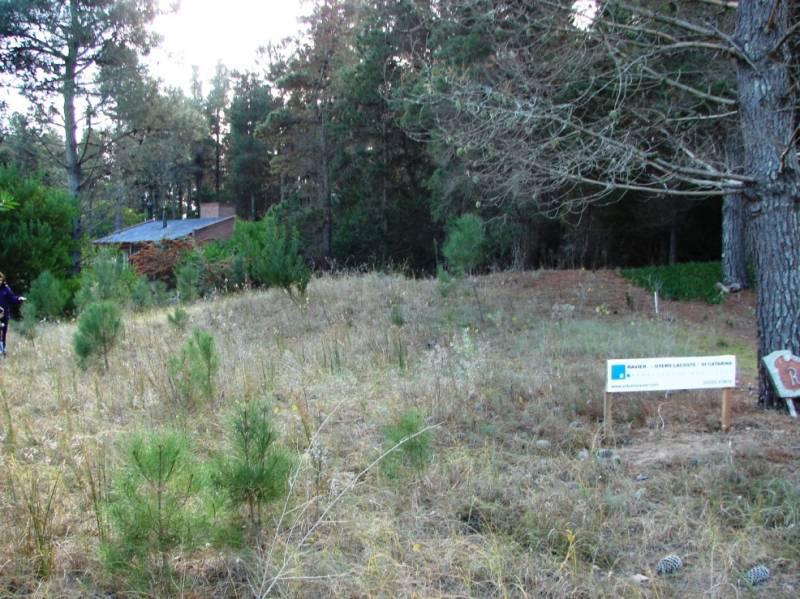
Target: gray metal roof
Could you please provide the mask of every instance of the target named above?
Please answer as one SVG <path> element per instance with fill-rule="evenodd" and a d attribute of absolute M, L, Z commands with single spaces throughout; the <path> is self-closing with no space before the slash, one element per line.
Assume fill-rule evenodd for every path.
<path fill-rule="evenodd" d="M 95 240 L 94 243 L 101 244 L 112 244 L 131 243 L 154 242 L 164 240 L 171 240 L 184 238 L 189 236 L 194 232 L 223 221 L 234 218 L 232 215 L 227 217 L 207 218 L 197 218 L 177 220 L 168 220 L 165 228 L 162 220 L 152 220 L 120 230 L 109 235 Z"/>

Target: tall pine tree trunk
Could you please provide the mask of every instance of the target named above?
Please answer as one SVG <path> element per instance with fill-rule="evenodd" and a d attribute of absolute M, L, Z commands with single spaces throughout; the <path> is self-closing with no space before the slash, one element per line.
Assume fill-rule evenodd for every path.
<path fill-rule="evenodd" d="M 320 191 L 320 198 L 323 209 L 323 227 L 322 236 L 323 254 L 326 259 L 332 259 L 333 213 L 333 200 L 330 185 L 330 178 L 328 168 L 327 120 L 326 112 L 323 108 L 320 113 Z"/>
<path fill-rule="evenodd" d="M 387 119 L 390 118 L 388 114 L 384 113 L 381 115 L 382 123 L 382 189 L 380 210 L 381 222 L 381 264 L 385 266 L 388 259 L 388 198 L 389 176 L 388 140 L 387 129 Z"/>
<path fill-rule="evenodd" d="M 722 258 L 723 284 L 731 290 L 737 290 L 747 287 L 747 263 L 746 240 L 747 235 L 746 218 L 746 208 L 744 196 L 740 191 L 730 191 L 723 197 L 722 216 Z"/>
<path fill-rule="evenodd" d="M 71 269 L 73 274 L 77 274 L 80 270 L 80 252 L 77 248 L 81 235 L 81 216 L 80 191 L 82 175 L 77 140 L 77 120 L 75 108 L 78 48 L 75 36 L 70 36 L 69 40 L 64 72 L 63 86 L 65 145 L 65 169 L 67 178 L 68 192 L 75 202 L 78 209 L 73 222 L 72 239 L 74 248 L 71 253 Z M 77 31 L 79 26 L 78 19 L 78 0 L 70 0 L 70 22 L 73 31 Z"/>
<path fill-rule="evenodd" d="M 789 50 L 785 43 L 777 51 L 775 46 L 783 41 L 789 26 L 789 2 L 782 0 L 739 0 L 735 36 L 737 43 L 749 60 L 740 60 L 737 66 L 737 82 L 744 151 L 745 172 L 757 180 L 745 193 L 749 202 L 757 272 L 757 313 L 759 374 L 759 402 L 765 406 L 775 407 L 783 405 L 772 389 L 768 374 L 761 363 L 761 357 L 775 350 L 788 349 L 796 354 L 800 353 L 800 221 L 796 199 L 800 188 L 800 179 L 793 137 L 795 124 L 794 105 L 795 95 L 789 71 Z"/>
<path fill-rule="evenodd" d="M 741 289 L 748 286 L 747 268 L 749 258 L 747 244 L 748 229 L 746 215 L 746 203 L 744 195 L 741 190 L 729 190 L 723 198 L 722 213 L 722 281 L 725 286 L 733 290 Z M 727 162 L 736 173 L 741 172 L 743 165 L 743 147 L 740 133 L 729 137 L 726 150 Z"/>

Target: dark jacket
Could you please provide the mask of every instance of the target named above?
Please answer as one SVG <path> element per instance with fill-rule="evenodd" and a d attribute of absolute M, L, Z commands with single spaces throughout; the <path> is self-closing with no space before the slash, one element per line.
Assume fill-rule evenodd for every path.
<path fill-rule="evenodd" d="M 4 311 L 1 320 L 3 323 L 8 323 L 11 312 L 11 308 L 14 306 L 18 306 L 21 302 L 20 298 L 16 295 L 7 284 L 4 282 L 0 284 L 0 307 L 2 307 Z"/>

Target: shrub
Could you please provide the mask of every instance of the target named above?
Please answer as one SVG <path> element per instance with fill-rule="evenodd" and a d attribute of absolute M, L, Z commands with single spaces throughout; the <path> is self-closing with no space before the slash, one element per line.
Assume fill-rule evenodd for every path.
<path fill-rule="evenodd" d="M 721 264 L 717 262 L 691 262 L 682 264 L 625 269 L 621 271 L 622 275 L 636 285 L 652 291 L 658 291 L 663 298 L 677 300 L 689 300 L 700 299 L 712 304 L 721 302 L 722 296 L 716 285 L 722 278 Z"/>
<path fill-rule="evenodd" d="M 483 222 L 476 214 L 465 214 L 451 223 L 448 229 L 447 238 L 442 248 L 443 254 L 450 268 L 457 274 L 463 275 L 471 272 L 481 264 L 483 257 L 483 247 L 485 236 Z"/>
<path fill-rule="evenodd" d="M 179 240 L 165 240 L 155 244 L 148 244 L 130 257 L 129 263 L 137 274 L 151 281 L 160 281 L 170 288 L 176 287 L 176 270 L 187 253 L 192 251 L 192 246 L 190 242 Z"/>
<path fill-rule="evenodd" d="M 234 257 L 218 257 L 221 251 L 211 252 L 211 258 L 201 251 L 195 251 L 186 255 L 184 262 L 178 269 L 178 273 L 183 273 L 185 280 L 184 284 L 189 284 L 193 288 L 188 290 L 190 296 L 194 294 L 198 296 L 205 297 L 219 291 L 227 292 L 230 287 L 236 287 L 241 285 L 240 274 L 234 271 Z M 184 294 L 180 294 L 180 286 L 181 282 L 179 274 L 179 295 L 182 299 Z"/>
<path fill-rule="evenodd" d="M 112 301 L 124 306 L 128 302 L 131 291 L 137 280 L 137 276 L 125 263 L 121 254 L 106 249 L 97 252 L 89 261 L 81 275 L 80 287 L 76 295 L 75 301 L 79 309 L 83 309 L 90 304 L 105 301 Z"/>
<path fill-rule="evenodd" d="M 304 294 L 311 275 L 299 252 L 300 245 L 299 236 L 296 229 L 291 230 L 279 224 L 274 214 L 270 212 L 259 223 L 237 223 L 232 242 L 236 252 L 246 260 L 249 277 L 256 285 L 281 287 L 293 298 Z"/>
<path fill-rule="evenodd" d="M 130 304 L 135 310 L 142 311 L 153 307 L 165 305 L 168 301 L 168 293 L 165 284 L 161 281 L 148 281 L 142 278 L 138 278 L 132 287 L 130 294 Z"/>
<path fill-rule="evenodd" d="M 212 401 L 215 391 L 215 379 L 219 364 L 219 360 L 212 335 L 200 329 L 194 329 L 191 336 L 182 347 L 179 355 L 171 357 L 168 362 L 168 374 L 176 394 L 178 402 L 190 406 L 197 405 L 201 400 Z"/>
<path fill-rule="evenodd" d="M 179 267 L 176 272 L 176 287 L 179 301 L 183 303 L 190 303 L 196 301 L 199 296 L 200 268 L 191 261 Z"/>
<path fill-rule="evenodd" d="M 184 331 L 189 320 L 189 316 L 188 312 L 179 306 L 176 306 L 172 313 L 167 313 L 167 322 L 177 330 Z"/>
<path fill-rule="evenodd" d="M 62 282 L 48 271 L 43 271 L 32 283 L 27 298 L 29 303 L 35 304 L 35 310 L 38 318 L 57 319 L 62 315 L 69 299 L 69 292 L 65 287 Z"/>
<path fill-rule="evenodd" d="M 72 238 L 72 227 L 77 208 L 75 200 L 62 190 L 48 188 L 36 179 L 24 176 L 14 168 L 0 165 L 0 196 L 13 199 L 17 205 L 13 210 L 3 212 L 0 221 L 0 268 L 17 289 L 28 289 L 31 279 L 47 269 L 57 277 L 68 277 L 71 266 L 71 252 L 77 248 Z"/>
<path fill-rule="evenodd" d="M 29 299 L 22 304 L 21 310 L 22 320 L 19 326 L 19 332 L 26 338 L 30 340 L 34 339 L 36 335 L 36 331 L 39 320 L 38 309 L 36 304 Z"/>
<path fill-rule="evenodd" d="M 285 495 L 288 491 L 288 480 L 294 463 L 288 452 L 276 444 L 277 436 L 271 424 L 269 404 L 265 401 L 253 401 L 238 406 L 231 420 L 230 433 L 228 437 L 228 449 L 218 455 L 213 468 L 212 480 L 216 486 L 224 491 L 231 505 L 238 509 L 246 505 L 248 518 L 254 527 L 260 527 L 263 508 L 269 503 Z"/>
<path fill-rule="evenodd" d="M 431 448 L 432 434 L 430 430 L 425 430 L 425 423 L 423 415 L 419 410 L 413 408 L 402 413 L 395 423 L 384 427 L 383 432 L 385 440 L 384 445 L 387 450 L 396 447 L 384 459 L 382 463 L 382 471 L 391 478 L 397 478 L 404 469 L 419 472 L 425 468 L 432 457 Z"/>
<path fill-rule="evenodd" d="M 111 301 L 104 301 L 88 305 L 79 318 L 76 332 L 73 339 L 74 348 L 78 358 L 79 367 L 86 369 L 88 359 L 95 355 L 102 355 L 105 371 L 109 369 L 108 356 L 111 349 L 118 339 L 122 331 L 121 311 L 118 305 Z"/>
<path fill-rule="evenodd" d="M 122 468 L 112 476 L 112 489 L 107 501 L 109 537 L 101 546 L 101 555 L 104 563 L 111 571 L 129 576 L 151 576 L 151 572 L 157 571 L 162 579 L 169 574 L 169 556 L 178 548 L 190 546 L 204 527 L 204 521 L 196 500 L 200 489 L 200 479 L 197 475 L 187 440 L 178 432 L 167 432 L 160 434 L 135 435 L 126 445 Z"/>

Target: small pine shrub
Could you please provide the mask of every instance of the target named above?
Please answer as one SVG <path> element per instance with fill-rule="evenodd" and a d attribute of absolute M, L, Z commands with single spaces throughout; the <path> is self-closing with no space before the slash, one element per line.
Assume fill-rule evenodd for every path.
<path fill-rule="evenodd" d="M 485 236 L 483 221 L 475 214 L 465 214 L 453 221 L 449 227 L 446 240 L 442 248 L 443 254 L 451 270 L 458 275 L 469 274 L 482 263 L 484 252 L 483 247 Z"/>
<path fill-rule="evenodd" d="M 199 267 L 194 262 L 188 262 L 177 269 L 176 274 L 176 287 L 179 301 L 183 303 L 190 303 L 196 301 L 199 297 L 200 271 Z"/>
<path fill-rule="evenodd" d="M 198 497 L 201 489 L 201 478 L 197 474 L 188 443 L 184 436 L 176 432 L 138 435 L 129 440 L 124 452 L 124 463 L 112 476 L 112 487 L 106 506 L 109 531 L 107 540 L 101 544 L 101 557 L 105 565 L 111 572 L 144 580 L 152 584 L 168 578 L 170 557 L 176 550 L 192 546 L 202 531 L 206 528 Z"/>
<path fill-rule="evenodd" d="M 216 487 L 224 491 L 231 505 L 237 509 L 244 506 L 248 520 L 256 529 L 260 528 L 263 509 L 269 503 L 286 495 L 288 491 L 288 482 L 293 466 L 293 460 L 288 452 L 277 445 L 277 436 L 271 422 L 269 404 L 265 401 L 252 401 L 238 406 L 231 420 L 227 450 L 218 455 L 213 467 L 212 480 Z"/>
<path fill-rule="evenodd" d="M 179 331 L 184 331 L 188 324 L 189 318 L 188 312 L 178 305 L 172 312 L 167 314 L 167 321 L 172 327 Z"/>
<path fill-rule="evenodd" d="M 18 329 L 21 335 L 32 341 L 35 339 L 37 331 L 37 327 L 40 320 L 38 312 L 38 305 L 29 298 L 22 305 L 21 310 L 20 308 L 22 319 Z"/>
<path fill-rule="evenodd" d="M 55 320 L 62 316 L 65 308 L 70 298 L 69 292 L 61 281 L 48 271 L 44 271 L 32 282 L 27 298 L 27 302 L 35 304 L 37 317 L 41 319 Z"/>
<path fill-rule="evenodd" d="M 89 304 L 80 315 L 73 339 L 73 345 L 81 368 L 86 369 L 89 359 L 94 356 L 102 356 L 105 370 L 109 369 L 108 355 L 122 333 L 122 323 L 120 307 L 112 301 L 102 301 L 97 303 Z"/>
<path fill-rule="evenodd" d="M 401 414 L 397 421 L 383 428 L 384 440 L 384 445 L 387 450 L 396 447 L 382 461 L 382 471 L 390 478 L 397 478 L 405 469 L 418 473 L 424 469 L 432 458 L 431 444 L 432 440 L 432 432 L 425 429 L 425 420 L 421 412 L 417 409 L 412 408 Z"/>
<path fill-rule="evenodd" d="M 399 304 L 394 301 L 391 306 L 389 319 L 392 324 L 398 327 L 404 326 L 406 322 L 403 312 Z"/>
<path fill-rule="evenodd" d="M 237 223 L 232 242 L 236 252 L 246 261 L 250 278 L 256 285 L 281 287 L 293 300 L 303 296 L 311 277 L 311 273 L 300 254 L 300 239 L 296 229 L 290 229 L 278 223 L 276 216 L 270 211 L 259 223 Z"/>
<path fill-rule="evenodd" d="M 448 273 L 446 269 L 439 267 L 437 271 L 438 290 L 441 297 L 445 298 L 450 295 L 457 283 L 456 279 Z"/>
<path fill-rule="evenodd" d="M 623 269 L 620 274 L 633 283 L 650 291 L 658 291 L 662 298 L 676 300 L 702 300 L 712 304 L 719 303 L 723 297 L 716 285 L 722 278 L 722 271 L 720 262 L 692 262 L 665 266 L 652 266 L 639 268 Z"/>
<path fill-rule="evenodd" d="M 178 356 L 171 357 L 168 362 L 168 375 L 176 394 L 177 403 L 192 408 L 202 402 L 210 402 L 214 397 L 216 386 L 215 380 L 219 365 L 219 358 L 215 347 L 214 336 L 200 329 L 194 329 L 191 336 L 183 345 Z"/>
<path fill-rule="evenodd" d="M 90 304 L 105 301 L 113 301 L 121 305 L 126 305 L 129 299 L 131 289 L 137 280 L 137 276 L 124 261 L 121 255 L 109 250 L 101 250 L 91 258 L 81 274 L 80 286 L 75 297 L 76 306 L 81 310 Z"/>
<path fill-rule="evenodd" d="M 162 281 L 148 281 L 142 278 L 138 278 L 131 288 L 129 301 L 132 308 L 137 311 L 144 311 L 154 307 L 161 306 L 167 303 L 168 299 L 168 294 L 166 286 Z"/>

